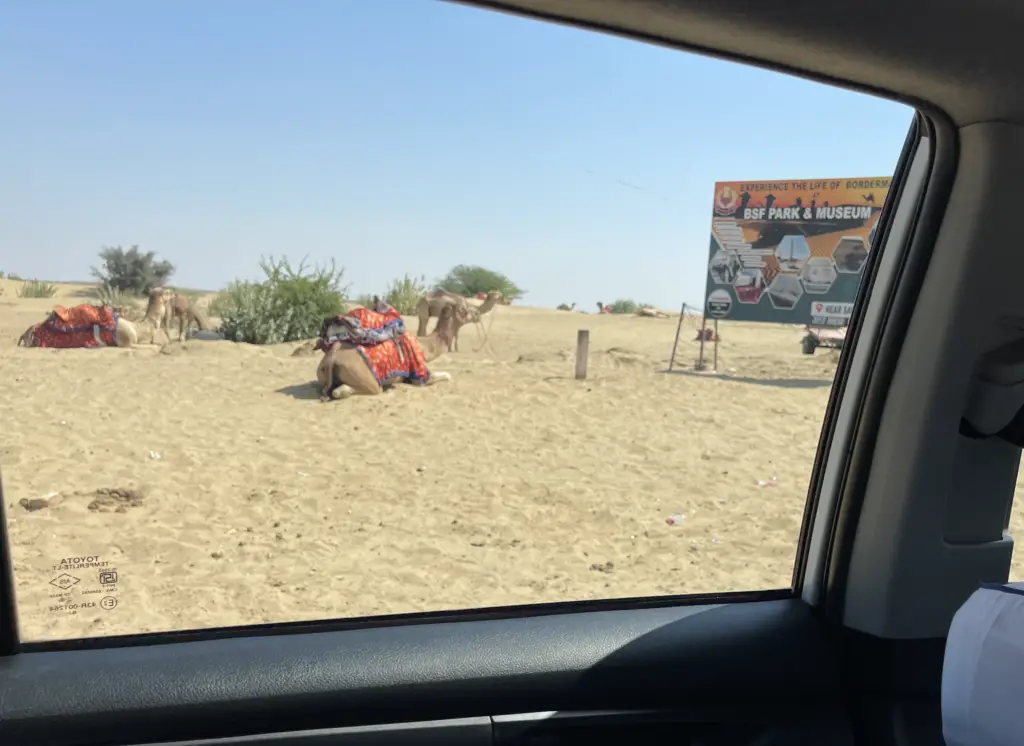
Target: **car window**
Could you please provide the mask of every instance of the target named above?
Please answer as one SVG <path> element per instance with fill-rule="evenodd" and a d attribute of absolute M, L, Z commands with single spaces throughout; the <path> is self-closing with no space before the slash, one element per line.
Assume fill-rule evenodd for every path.
<path fill-rule="evenodd" d="M 4 90 L 0 317 L 4 412 L 0 457 L 22 639 L 42 640 L 519 605 L 789 588 L 812 464 L 845 330 L 912 111 L 904 106 L 760 69 L 447 3 L 133 3 L 105 0 L 90 5 L 12 3 L 0 11 L 0 76 Z"/>

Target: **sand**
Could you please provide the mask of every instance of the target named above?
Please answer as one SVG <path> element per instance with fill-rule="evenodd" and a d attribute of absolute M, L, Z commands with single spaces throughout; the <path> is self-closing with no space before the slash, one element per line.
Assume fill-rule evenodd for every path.
<path fill-rule="evenodd" d="M 298 344 L 258 347 L 215 340 L 101 350 L 47 350 L 16 348 L 15 337 L 57 303 L 80 304 L 88 288 L 64 285 L 54 299 L 20 299 L 9 281 L 0 300 L 0 372 L 6 421 L 0 437 L 0 454 L 23 639 L 36 640 L 576 600 L 789 587 L 810 472 L 835 365 L 835 353 L 800 354 L 800 328 L 722 323 L 719 368 L 736 379 L 665 373 L 677 321 L 501 306 L 485 318 L 489 343 L 482 346 L 473 327 L 463 330 L 462 348 L 431 365 L 453 377 L 428 389 L 402 386 L 384 395 L 321 404 L 312 386 L 317 358 L 292 354 Z M 590 375 L 584 383 L 572 379 L 574 343 L 578 328 L 591 330 Z M 677 360 L 689 368 L 697 354 L 695 320 L 685 319 Z M 41 498 L 49 505 L 32 511 L 19 503 Z M 99 583 L 101 573 L 116 573 L 116 582 Z"/>

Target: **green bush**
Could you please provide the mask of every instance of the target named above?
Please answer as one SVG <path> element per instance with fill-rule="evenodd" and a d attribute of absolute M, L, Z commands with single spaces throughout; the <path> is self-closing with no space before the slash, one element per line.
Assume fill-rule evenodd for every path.
<path fill-rule="evenodd" d="M 133 297 L 131 293 L 101 282 L 96 291 L 96 296 L 100 304 L 117 308 L 133 305 Z"/>
<path fill-rule="evenodd" d="M 303 261 L 296 269 L 284 258 L 278 261 L 271 257 L 265 260 L 261 259 L 260 265 L 266 277 L 262 282 L 234 281 L 210 305 L 210 313 L 221 318 L 221 331 L 228 340 L 253 344 L 271 344 L 296 341 L 318 337 L 324 319 L 341 313 L 345 310 L 342 299 L 349 289 L 342 284 L 344 270 L 335 267 L 333 260 L 329 267 L 308 269 Z"/>
<path fill-rule="evenodd" d="M 390 284 L 384 297 L 387 303 L 391 305 L 402 315 L 412 315 L 416 313 L 416 307 L 419 301 L 427 290 L 425 277 L 412 277 L 407 274 L 402 279 L 397 279 Z"/>
<path fill-rule="evenodd" d="M 94 277 L 99 280 L 100 284 L 142 296 L 147 294 L 154 287 L 163 286 L 176 270 L 170 262 L 156 259 L 155 252 L 141 252 L 138 246 L 133 246 L 127 250 L 117 247 L 105 247 L 100 251 L 101 269 L 93 267 L 91 271 Z"/>
<path fill-rule="evenodd" d="M 610 313 L 615 314 L 626 314 L 635 313 L 639 307 L 637 303 L 630 299 L 618 299 L 609 305 Z"/>
<path fill-rule="evenodd" d="M 208 314 L 213 317 L 222 318 L 233 306 L 234 289 L 237 284 L 236 282 L 232 282 L 227 285 L 225 289 L 217 293 L 210 301 L 208 305 Z"/>
<path fill-rule="evenodd" d="M 219 291 L 209 303 L 208 310 L 211 316 L 222 318 L 231 313 L 236 309 L 244 307 L 248 301 L 246 295 L 249 291 L 249 287 L 260 284 L 246 281 L 231 281 L 223 290 Z"/>
<path fill-rule="evenodd" d="M 527 292 L 520 288 L 505 275 L 499 272 L 478 266 L 464 265 L 458 265 L 436 284 L 436 288 L 467 297 L 472 297 L 480 293 L 487 293 L 495 290 L 500 291 L 506 300 L 511 301 L 520 299 Z"/>
<path fill-rule="evenodd" d="M 18 291 L 18 296 L 24 298 L 52 298 L 57 292 L 57 288 L 54 284 L 37 280 L 27 280 Z"/>

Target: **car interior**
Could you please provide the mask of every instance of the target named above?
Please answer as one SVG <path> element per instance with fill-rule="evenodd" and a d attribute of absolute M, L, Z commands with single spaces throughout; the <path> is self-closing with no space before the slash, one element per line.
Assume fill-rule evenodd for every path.
<path fill-rule="evenodd" d="M 466 4 L 754 65 L 898 100 L 917 109 L 880 221 L 833 388 L 814 465 L 791 590 L 627 599 L 39 643 L 19 640 L 10 549 L 4 542 L 0 584 L 0 742 L 14 746 L 133 746 L 137 744 L 478 744 L 572 746 L 588 743 L 926 746 L 1013 743 L 1013 733 L 992 725 L 997 705 L 1012 706 L 1012 683 L 1000 690 L 998 661 L 1020 659 L 985 644 L 982 614 L 969 615 L 971 605 L 1022 600 L 1006 587 L 1013 545 L 1007 529 L 1024 435 L 1024 301 L 1016 281 L 1024 260 L 1016 251 L 1016 165 L 1024 161 L 1024 102 L 1016 56 L 1024 6 L 993 0 L 965 3 L 850 3 L 671 0 L 510 0 Z M 955 625 L 957 664 L 943 667 Z M 1002 637 L 1024 639 L 1024 626 L 1003 625 Z"/>

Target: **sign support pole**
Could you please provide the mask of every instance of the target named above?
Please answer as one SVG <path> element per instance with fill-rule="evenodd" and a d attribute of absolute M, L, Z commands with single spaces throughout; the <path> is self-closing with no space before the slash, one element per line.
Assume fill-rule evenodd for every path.
<path fill-rule="evenodd" d="M 685 315 L 686 303 L 683 302 L 680 313 L 679 321 L 678 323 L 669 364 L 668 371 L 672 373 L 682 326 Z"/>

